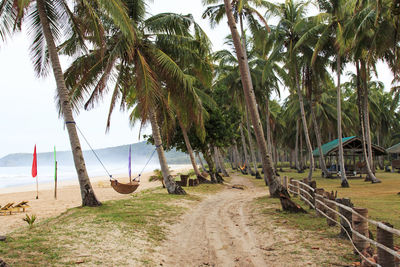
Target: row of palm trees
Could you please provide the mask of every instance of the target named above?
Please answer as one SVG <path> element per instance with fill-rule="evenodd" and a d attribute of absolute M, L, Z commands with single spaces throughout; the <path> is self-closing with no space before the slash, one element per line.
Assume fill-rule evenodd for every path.
<path fill-rule="evenodd" d="M 152 129 L 151 140 L 156 147 L 166 188 L 170 194 L 185 194 L 184 190 L 173 181 L 164 154 L 164 148 L 176 147 L 188 152 L 196 174 L 201 182 L 208 182 L 197 167 L 195 154 L 202 153 L 210 168 L 211 181 L 221 182 L 217 169 L 224 169 L 223 156 L 230 154 L 236 165 L 245 166 L 257 176 L 257 158 L 261 160 L 266 183 L 272 196 L 287 194 L 277 179 L 273 161 L 279 152 L 296 150 L 295 157 L 300 153 L 299 145 L 304 139 L 308 152 L 310 166 L 314 166 L 312 152 L 315 143 L 318 147 L 329 138 L 342 135 L 342 124 L 346 133 L 361 133 L 366 144 L 364 153 L 368 164 L 372 165 L 371 141 L 373 137 L 384 144 L 390 142 L 390 136 L 399 126 L 393 118 L 398 117 L 398 88 L 394 86 L 394 95 L 387 96 L 379 83 L 373 83 L 371 77 L 377 60 L 386 60 L 397 80 L 398 74 L 397 7 L 387 1 L 317 1 L 321 11 L 317 16 L 307 17 L 307 2 L 288 0 L 281 5 L 259 0 L 228 1 L 202 0 L 207 7 L 203 15 L 213 26 L 227 17 L 231 33 L 226 42 L 231 49 L 213 52 L 206 34 L 190 15 L 163 13 L 148 17 L 146 0 L 127 0 L 67 1 L 34 0 L 28 1 L 0 0 L 0 37 L 6 39 L 26 23 L 33 38 L 31 49 L 34 66 L 39 76 L 45 75 L 51 65 L 57 84 L 58 103 L 69 134 L 76 167 L 80 183 L 83 205 L 92 206 L 100 205 L 91 187 L 75 127 L 73 112 L 95 107 L 112 88 L 107 127 L 111 127 L 111 115 L 116 106 L 128 110 L 130 123 L 150 124 Z M 341 84 L 340 75 L 347 63 L 355 63 L 357 72 L 348 83 Z M 289 88 L 290 96 L 281 104 L 270 100 L 272 92 L 279 93 L 283 87 Z M 59 53 L 74 58 L 73 63 L 63 72 L 59 60 Z M 269 25 L 266 20 L 271 17 L 279 19 L 276 26 Z M 349 186 L 344 172 L 342 172 L 342 186 Z M 330 69 L 336 70 L 337 82 L 335 86 Z M 395 35 L 389 40 L 383 40 L 389 31 Z M 378 182 L 369 166 L 371 179 Z M 371 134 L 371 125 L 380 132 Z M 309 168 L 309 181 L 314 168 Z M 388 104 L 392 113 L 386 114 Z M 337 122 L 336 129 L 331 122 Z M 341 160 L 341 170 L 345 163 Z"/>

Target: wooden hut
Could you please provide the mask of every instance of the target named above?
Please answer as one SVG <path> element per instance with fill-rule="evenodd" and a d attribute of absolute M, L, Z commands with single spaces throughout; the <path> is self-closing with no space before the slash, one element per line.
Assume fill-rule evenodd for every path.
<path fill-rule="evenodd" d="M 366 173 L 366 165 L 365 160 L 363 154 L 362 141 L 360 137 L 354 136 L 342 138 L 346 174 L 351 177 L 352 176 L 361 175 Z M 339 148 L 339 144 L 338 139 L 336 139 L 321 146 L 322 150 L 326 163 L 328 169 L 330 173 L 324 175 L 329 177 L 333 174 L 337 174 L 340 170 L 338 162 Z M 372 147 L 373 159 L 377 156 L 385 155 L 387 154 L 385 149 L 372 143 Z M 320 157 L 319 149 L 317 147 L 313 152 L 314 157 Z M 373 171 L 375 170 L 375 163 L 372 167 Z"/>
<path fill-rule="evenodd" d="M 393 172 L 397 169 L 398 169 L 400 173 L 400 143 L 397 144 L 391 147 L 386 150 L 388 153 L 393 155 L 392 157 L 391 164 L 392 168 L 392 172 Z"/>

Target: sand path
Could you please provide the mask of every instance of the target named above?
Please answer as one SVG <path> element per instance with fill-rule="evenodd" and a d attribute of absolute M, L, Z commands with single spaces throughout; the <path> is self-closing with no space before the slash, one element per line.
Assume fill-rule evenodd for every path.
<path fill-rule="evenodd" d="M 183 216 L 178 224 L 173 225 L 170 229 L 169 239 L 165 241 L 163 246 L 159 247 L 155 259 L 161 266 L 189 266 L 198 267 L 213 266 L 246 267 L 254 266 L 258 267 L 267 266 L 335 266 L 342 252 L 337 253 L 333 248 L 338 245 L 336 240 L 319 236 L 312 232 L 297 229 L 288 225 L 282 225 L 282 219 L 263 215 L 261 210 L 254 205 L 253 200 L 267 194 L 266 188 L 255 187 L 248 178 L 233 175 L 230 185 L 239 184 L 246 186 L 244 190 L 234 189 L 228 185 L 223 191 L 208 197 L 190 210 Z M 273 204 L 262 208 L 280 209 L 278 205 Z M 329 246 L 329 250 L 318 249 Z"/>
<path fill-rule="evenodd" d="M 267 266 L 264 260 L 264 254 L 262 249 L 258 248 L 260 244 L 249 227 L 251 223 L 246 205 L 255 198 L 260 196 L 265 195 L 265 188 L 256 188 L 248 179 L 234 175 L 231 184 L 241 184 L 246 186 L 246 190 L 231 189 L 228 187 L 223 192 L 210 196 L 190 212 L 183 217 L 181 223 L 173 227 L 171 235 L 172 237 L 161 250 L 168 253 L 163 261 L 163 266 Z"/>

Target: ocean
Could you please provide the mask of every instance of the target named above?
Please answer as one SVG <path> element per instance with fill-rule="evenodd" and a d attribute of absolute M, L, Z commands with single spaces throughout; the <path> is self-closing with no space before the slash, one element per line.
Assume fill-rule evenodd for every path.
<path fill-rule="evenodd" d="M 31 166 L 22 166 L 18 167 L 0 167 L 0 188 L 16 187 L 36 184 L 36 179 L 31 177 Z M 64 165 L 58 164 L 57 178 L 58 182 L 77 180 L 77 176 L 75 168 L 73 165 Z M 55 174 L 54 166 L 38 165 L 38 179 L 39 183 L 48 183 L 54 181 L 54 172 Z M 128 175 L 128 168 L 127 164 L 114 164 L 106 165 L 106 167 L 112 176 L 123 174 L 126 178 Z M 89 177 L 104 176 L 109 176 L 100 164 L 88 164 L 87 169 Z M 132 178 L 136 177 L 143 168 L 145 166 L 141 164 L 136 165 L 132 162 Z M 150 172 L 155 169 L 160 168 L 158 164 L 150 163 L 152 164 L 147 165 L 143 172 Z"/>

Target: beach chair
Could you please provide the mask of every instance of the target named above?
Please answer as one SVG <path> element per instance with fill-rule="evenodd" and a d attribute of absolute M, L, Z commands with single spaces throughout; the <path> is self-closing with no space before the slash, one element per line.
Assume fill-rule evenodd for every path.
<path fill-rule="evenodd" d="M 1 208 L 0 209 L 0 214 L 5 215 L 11 214 L 9 215 L 11 215 L 13 210 L 12 208 L 14 203 L 9 203 L 7 204 Z"/>
<path fill-rule="evenodd" d="M 21 212 L 22 209 L 22 212 L 25 212 L 26 208 L 30 207 L 27 203 L 29 202 L 27 201 L 21 201 L 21 202 L 11 208 L 15 211 L 20 212 Z"/>

